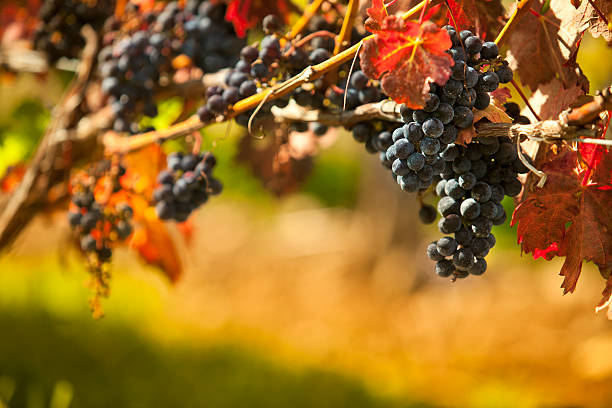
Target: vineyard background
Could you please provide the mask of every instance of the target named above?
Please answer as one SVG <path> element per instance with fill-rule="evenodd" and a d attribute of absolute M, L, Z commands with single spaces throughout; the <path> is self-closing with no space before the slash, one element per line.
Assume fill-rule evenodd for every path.
<path fill-rule="evenodd" d="M 46 407 L 169 406 L 363 407 L 462 406 L 470 407 L 607 406 L 612 398 L 612 327 L 603 314 L 593 315 L 593 295 L 601 291 L 601 278 L 594 265 L 586 263 L 575 294 L 560 297 L 560 258 L 546 263 L 522 255 L 509 221 L 497 229 L 498 244 L 483 278 L 452 282 L 434 277 L 423 248 L 439 235 L 434 227 L 419 224 L 416 201 L 398 189 L 375 158 L 368 156 L 345 130 L 330 131 L 329 143 L 314 160 L 314 169 L 298 192 L 277 201 L 236 158 L 241 130 L 234 126 L 226 139 L 226 125 L 216 125 L 203 131 L 204 147 L 213 148 L 219 160 L 218 174 L 227 190 L 193 217 L 187 244 L 178 228 L 171 228 L 185 263 L 182 278 L 173 286 L 152 267 L 141 264 L 124 248 L 115 251 L 111 297 L 104 302 L 106 318 L 94 322 L 87 307 L 87 272 L 78 254 L 70 248 L 70 233 L 63 211 L 39 215 L 0 262 L 0 406 Z M 0 76 L 0 173 L 31 154 L 70 76 L 55 72 L 43 82 L 30 75 Z M 612 51 L 603 40 L 586 36 L 577 59 L 596 90 L 612 83 Z M 161 105 L 159 121 L 170 123 L 178 110 L 173 100 Z M 514 203 L 506 198 L 504 205 L 510 214 Z"/>

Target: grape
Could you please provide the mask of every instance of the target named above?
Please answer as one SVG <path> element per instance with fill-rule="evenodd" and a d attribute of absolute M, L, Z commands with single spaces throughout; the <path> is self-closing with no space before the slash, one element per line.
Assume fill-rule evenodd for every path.
<path fill-rule="evenodd" d="M 473 173 L 468 172 L 460 175 L 458 179 L 459 186 L 465 190 L 471 190 L 477 182 L 477 178 L 476 177 Z"/>
<path fill-rule="evenodd" d="M 490 186 L 491 190 L 491 200 L 497 203 L 500 203 L 503 199 L 505 193 L 504 192 L 504 188 L 497 184 L 495 184 Z"/>
<path fill-rule="evenodd" d="M 441 255 L 446 256 L 452 256 L 456 252 L 458 244 L 454 238 L 450 237 L 443 237 L 438 240 L 436 244 L 437 246 L 437 250 Z"/>
<path fill-rule="evenodd" d="M 398 175 L 397 181 L 403 191 L 410 192 L 416 192 L 419 188 L 420 184 L 419 179 L 414 173 L 409 173 L 400 177 Z"/>
<path fill-rule="evenodd" d="M 437 154 L 440 150 L 441 146 L 439 141 L 437 139 L 433 139 L 429 137 L 426 137 L 422 139 L 420 144 L 420 148 L 423 154 L 429 155 L 433 155 Z"/>
<path fill-rule="evenodd" d="M 455 142 L 457 137 L 458 132 L 456 127 L 455 126 L 450 124 L 445 124 L 445 128 L 443 133 L 439 139 L 441 144 L 451 144 Z"/>
<path fill-rule="evenodd" d="M 430 224 L 434 222 L 436 218 L 437 214 L 436 210 L 433 206 L 425 204 L 426 205 L 422 205 L 419 211 L 419 217 L 422 223 L 426 224 Z"/>
<path fill-rule="evenodd" d="M 395 156 L 399 159 L 407 159 L 414 151 L 414 145 L 407 140 L 403 138 L 398 140 L 394 144 Z"/>
<path fill-rule="evenodd" d="M 434 172 L 432 166 L 428 165 L 424 165 L 421 169 L 417 171 L 417 175 L 420 180 L 425 183 L 424 188 L 430 187 L 429 186 L 433 180 Z"/>
<path fill-rule="evenodd" d="M 450 97 L 456 98 L 460 95 L 463 90 L 463 85 L 460 81 L 452 80 L 454 79 L 449 79 L 445 86 L 444 85 L 443 90 L 444 94 L 449 96 Z"/>
<path fill-rule="evenodd" d="M 453 233 L 459 231 L 462 225 L 461 217 L 455 214 L 451 214 L 447 216 L 442 218 L 441 218 L 438 224 L 439 229 L 442 233 L 447 234 Z"/>
<path fill-rule="evenodd" d="M 496 71 L 497 77 L 498 75 L 499 82 L 503 84 L 512 82 L 513 76 L 513 72 L 512 70 L 509 66 L 505 65 L 504 66 Z"/>
<path fill-rule="evenodd" d="M 486 59 L 493 59 L 497 57 L 499 53 L 498 45 L 494 42 L 489 41 L 482 44 L 482 48 L 480 52 L 481 56 L 481 58 Z"/>
<path fill-rule="evenodd" d="M 434 113 L 434 117 L 440 120 L 444 126 L 453 121 L 454 115 L 454 110 L 451 104 L 445 103 L 440 103 L 437 110 Z"/>
<path fill-rule="evenodd" d="M 516 196 L 520 193 L 522 189 L 522 185 L 517 179 L 513 179 L 512 181 L 504 183 L 503 188 L 505 195 L 512 197 Z"/>
<path fill-rule="evenodd" d="M 465 83 L 466 87 L 470 88 L 474 88 L 478 82 L 479 78 L 479 75 L 477 70 L 472 67 L 468 67 L 466 71 L 465 79 Z"/>
<path fill-rule="evenodd" d="M 398 140 L 403 139 L 405 138 L 405 134 L 403 126 L 399 128 L 397 128 L 392 132 L 392 136 L 391 138 L 393 142 L 397 142 Z"/>
<path fill-rule="evenodd" d="M 460 156 L 453 160 L 452 165 L 453 171 L 458 174 L 462 174 L 468 172 L 471 168 L 471 163 L 472 163 L 468 158 L 464 156 Z"/>
<path fill-rule="evenodd" d="M 433 112 L 437 110 L 439 106 L 440 102 L 439 97 L 434 93 L 429 93 L 427 97 L 426 98 L 426 103 L 423 109 L 426 112 Z"/>
<path fill-rule="evenodd" d="M 453 124 L 460 128 L 466 128 L 472 125 L 473 119 L 473 115 L 472 111 L 468 107 L 462 106 L 456 106 L 454 109 L 454 115 Z"/>
<path fill-rule="evenodd" d="M 438 260 L 436 263 L 435 270 L 436 274 L 441 277 L 448 277 L 452 275 L 455 270 L 454 266 L 452 262 L 448 260 L 442 259 L 443 260 Z"/>
<path fill-rule="evenodd" d="M 437 246 L 437 242 L 435 241 L 431 243 L 430 243 L 427 248 L 427 255 L 431 260 L 436 261 L 440 261 L 445 259 L 445 257 L 438 252 Z"/>
<path fill-rule="evenodd" d="M 474 220 L 471 225 L 472 231 L 475 237 L 487 237 L 491 230 L 493 225 L 491 221 L 483 217 L 481 217 Z"/>
<path fill-rule="evenodd" d="M 365 143 L 371 136 L 372 130 L 371 126 L 367 123 L 359 123 L 353 127 L 352 132 L 354 139 L 360 143 Z"/>
<path fill-rule="evenodd" d="M 445 185 L 445 194 L 448 196 L 457 200 L 464 196 L 467 192 L 462 188 L 461 188 L 457 180 L 455 179 L 448 179 Z"/>
<path fill-rule="evenodd" d="M 401 116 L 404 123 L 410 123 L 412 120 L 413 110 L 407 107 L 407 106 L 403 104 L 401 105 L 400 106 L 400 116 Z"/>
<path fill-rule="evenodd" d="M 458 81 L 462 81 L 465 79 L 465 75 L 466 65 L 464 61 L 456 61 L 454 66 L 452 67 L 452 71 L 451 78 Z"/>
<path fill-rule="evenodd" d="M 268 15 L 264 17 L 263 22 L 263 27 L 264 31 L 268 33 L 272 33 L 278 31 L 280 28 L 280 23 L 277 17 L 273 15 Z"/>
<path fill-rule="evenodd" d="M 392 168 L 393 173 L 397 175 L 398 176 L 403 176 L 407 175 L 410 171 L 411 169 L 408 164 L 407 160 L 403 160 L 398 158 L 393 161 Z"/>
<path fill-rule="evenodd" d="M 421 126 L 416 122 L 411 122 L 403 127 L 405 137 L 412 143 L 414 144 L 422 140 L 424 136 Z"/>
<path fill-rule="evenodd" d="M 422 130 L 425 136 L 432 138 L 437 138 L 441 136 L 443 132 L 444 128 L 443 122 L 436 118 L 429 118 L 424 122 L 422 126 Z"/>
<path fill-rule="evenodd" d="M 351 86 L 359 90 L 364 89 L 367 85 L 369 78 L 361 71 L 357 71 L 352 74 L 350 81 Z"/>
<path fill-rule="evenodd" d="M 437 182 L 435 189 L 436 195 L 440 196 L 438 197 L 442 197 L 446 196 L 445 190 L 446 180 L 443 179 Z"/>
<path fill-rule="evenodd" d="M 467 52 L 472 55 L 481 52 L 482 48 L 482 42 L 478 37 L 474 36 L 469 36 L 464 40 L 465 42 L 465 47 Z"/>
<path fill-rule="evenodd" d="M 471 243 L 473 239 L 473 234 L 470 228 L 465 228 L 467 227 L 463 226 L 455 233 L 455 238 L 459 245 L 465 246 L 469 246 Z"/>
<path fill-rule="evenodd" d="M 461 214 L 465 219 L 472 220 L 478 218 L 481 213 L 481 206 L 477 201 L 472 198 L 468 198 L 461 203 L 460 210 Z"/>
<path fill-rule="evenodd" d="M 442 197 L 438 203 L 437 209 L 440 214 L 445 217 L 451 214 L 460 214 L 460 205 L 454 198 L 447 196 L 446 197 Z"/>
<path fill-rule="evenodd" d="M 472 267 L 474 263 L 474 257 L 473 253 L 471 249 L 466 247 L 464 247 L 455 251 L 453 255 L 453 264 L 456 269 L 465 271 Z"/>
<path fill-rule="evenodd" d="M 478 276 L 483 274 L 486 271 L 487 267 L 487 263 L 485 259 L 483 258 L 477 258 L 474 262 L 472 266 L 471 266 L 466 270 L 470 273 L 469 274 Z"/>
<path fill-rule="evenodd" d="M 481 214 L 486 218 L 492 220 L 494 220 L 500 215 L 498 211 L 498 204 L 495 203 L 491 201 L 487 201 L 487 202 L 481 204 Z"/>
<path fill-rule="evenodd" d="M 488 71 L 479 78 L 478 82 L 475 87 L 478 92 L 492 92 L 496 90 L 499 85 L 500 81 L 498 75 L 492 71 Z"/>
<path fill-rule="evenodd" d="M 492 195 L 492 189 L 487 183 L 483 182 L 477 182 L 473 187 L 471 191 L 471 195 L 477 202 L 484 203 L 490 200 Z"/>
<path fill-rule="evenodd" d="M 406 160 L 407 166 L 410 170 L 417 171 L 424 167 L 425 163 L 425 159 L 423 155 L 421 153 L 415 152 L 410 155 Z"/>
<path fill-rule="evenodd" d="M 486 109 L 489 106 L 490 102 L 490 97 L 488 93 L 484 92 L 480 92 L 476 94 L 476 98 L 474 103 L 474 107 L 477 109 L 482 110 Z"/>

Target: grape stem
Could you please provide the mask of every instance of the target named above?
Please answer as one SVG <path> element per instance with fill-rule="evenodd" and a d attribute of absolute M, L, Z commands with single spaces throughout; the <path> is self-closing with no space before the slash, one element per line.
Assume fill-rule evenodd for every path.
<path fill-rule="evenodd" d="M 346 48 L 346 46 L 350 44 L 350 42 L 353 26 L 356 18 L 358 14 L 359 6 L 359 0 L 349 0 L 344 17 L 342 26 L 340 32 L 337 37 L 333 54 L 335 55 L 337 54 Z"/>
<path fill-rule="evenodd" d="M 303 13 L 299 20 L 294 24 L 291 31 L 288 36 L 291 39 L 297 37 L 308 24 L 312 18 L 315 16 L 325 0 L 315 0 L 305 8 Z"/>

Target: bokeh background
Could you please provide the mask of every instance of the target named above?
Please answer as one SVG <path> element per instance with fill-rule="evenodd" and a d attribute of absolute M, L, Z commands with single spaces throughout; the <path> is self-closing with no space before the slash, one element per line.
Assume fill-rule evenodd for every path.
<path fill-rule="evenodd" d="M 332 136 L 338 140 L 315 156 L 313 170 L 299 191 L 280 200 L 265 190 L 244 165 L 236 162 L 239 137 L 235 127 L 228 138 L 223 127 L 204 131 L 205 148 L 213 148 L 220 161 L 218 173 L 227 190 L 193 215 L 193 233 L 189 243 L 173 228 L 185 268 L 183 278 L 173 286 L 158 270 L 143 264 L 127 249 L 115 252 L 110 299 L 103 301 L 106 317 L 96 322 L 88 309 L 87 271 L 77 252 L 72 249 L 65 213 L 50 212 L 36 219 L 13 247 L 0 257 L 0 407 L 352 407 L 612 407 L 612 323 L 593 311 L 604 284 L 596 269 L 586 264 L 575 295 L 561 296 L 560 260 L 536 261 L 520 253 L 514 230 L 507 225 L 495 228 L 498 241 L 485 275 L 452 283 L 436 277 L 425 254 L 425 245 L 439 234 L 434 226 L 421 226 L 414 197 L 401 192 L 382 167 L 344 132 Z M 44 77 L 0 75 L 0 172 L 30 156 L 49 118 L 49 111 L 70 78 L 63 72 Z M 579 58 L 594 90 L 612 82 L 612 51 L 600 41 L 585 35 Z M 172 116 L 172 100 L 161 109 Z M 506 201 L 507 211 L 512 211 L 513 201 Z"/>

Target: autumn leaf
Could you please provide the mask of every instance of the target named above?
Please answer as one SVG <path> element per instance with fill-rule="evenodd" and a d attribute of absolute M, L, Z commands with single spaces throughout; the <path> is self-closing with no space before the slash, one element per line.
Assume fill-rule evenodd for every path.
<path fill-rule="evenodd" d="M 569 86 L 565 86 L 560 79 L 554 78 L 548 83 L 540 85 L 535 93 L 533 93 L 529 100 L 530 104 L 542 119 L 557 119 L 560 113 L 566 109 L 581 96 L 585 94 L 584 89 L 577 85 Z M 525 109 L 523 114 L 535 122 L 535 118 L 529 109 Z"/>
<path fill-rule="evenodd" d="M 126 173 L 122 180 L 122 185 L 128 192 L 127 199 L 134 212 L 134 232 L 129 242 L 130 248 L 136 250 L 145 262 L 159 267 L 173 283 L 182 275 L 182 268 L 178 252 L 165 224 L 158 218 L 153 207 L 149 205 L 156 181 L 157 174 L 165 167 L 165 155 L 159 146 L 154 143 L 145 148 L 127 155 L 125 159 Z"/>
<path fill-rule="evenodd" d="M 27 169 L 26 165 L 23 162 L 14 166 L 12 166 L 6 169 L 6 173 L 0 178 L 0 193 L 10 193 L 14 191 L 19 184 L 23 178 Z"/>
<path fill-rule="evenodd" d="M 241 38 L 245 36 L 248 29 L 253 27 L 260 23 L 266 15 L 272 14 L 278 17 L 283 23 L 287 23 L 290 11 L 286 0 L 231 0 L 228 5 L 225 18 L 232 23 L 237 34 Z"/>
<path fill-rule="evenodd" d="M 502 24 L 498 17 L 505 14 L 504 8 L 500 0 L 446 0 L 450 10 L 447 13 L 449 24 L 456 23 L 459 30 L 469 29 L 480 37 L 486 40 L 493 39 L 496 34 L 501 30 Z"/>
<path fill-rule="evenodd" d="M 258 140 L 246 134 L 240 141 L 237 161 L 246 165 L 267 190 L 279 197 L 286 195 L 297 190 L 311 173 L 313 166 L 312 155 L 304 152 L 296 152 L 296 148 L 301 151 L 300 146 L 292 146 L 292 136 L 287 143 L 279 143 L 273 138 L 267 138 L 263 140 Z M 304 134 L 304 136 L 316 139 L 316 135 Z"/>
<path fill-rule="evenodd" d="M 588 91 L 588 81 L 581 71 L 575 60 L 582 35 L 589 25 L 576 26 L 576 22 L 580 13 L 565 0 L 550 0 L 550 8 L 541 16 L 533 11 L 524 15 L 510 34 L 507 43 L 509 48 L 507 58 L 511 68 L 519 74 L 522 83 L 535 92 L 539 86 L 548 83 L 557 77 L 565 88 L 570 88 L 576 85 Z M 546 0 L 536 0 L 533 4 L 531 10 L 541 10 L 542 6 Z"/>
<path fill-rule="evenodd" d="M 511 98 L 511 94 L 510 90 L 506 87 L 499 87 L 494 91 L 490 93 L 490 95 L 492 103 L 499 107 L 502 107 L 507 100 Z"/>
<path fill-rule="evenodd" d="M 596 306 L 595 311 L 598 312 L 608 307 L 607 315 L 608 319 L 612 320 L 612 274 L 610 274 L 607 280 L 606 285 L 602 293 L 602 298 L 598 305 Z"/>
<path fill-rule="evenodd" d="M 422 24 L 404 20 L 397 16 L 385 16 L 378 30 L 373 30 L 375 36 L 365 41 L 360 52 L 360 61 L 362 70 L 371 78 L 380 79 L 383 91 L 398 103 L 404 103 L 409 107 L 415 109 L 422 108 L 425 103 L 425 99 L 430 87 L 429 82 L 435 82 L 441 85 L 445 84 L 450 76 L 453 63 L 452 57 L 445 52 L 453 45 L 446 30 L 438 28 L 435 24 L 426 21 Z"/>
<path fill-rule="evenodd" d="M 539 167 L 548 175 L 545 186 L 531 191 L 527 198 L 517 206 L 512 217 L 511 226 L 517 225 L 518 240 L 523 251 L 549 260 L 556 256 L 566 257 L 560 274 L 565 277 L 562 286 L 565 293 L 573 291 L 580 275 L 583 260 L 594 262 L 603 272 L 612 266 L 612 220 L 612 180 L 608 179 L 605 183 L 593 182 L 582 185 L 583 170 L 578 164 L 578 153 L 566 147 L 556 154 L 549 160 Z M 607 152 L 603 160 L 612 161 L 612 152 Z M 592 180 L 600 180 L 600 175 L 594 176 Z M 596 169 L 595 173 L 603 170 L 603 166 Z"/>
<path fill-rule="evenodd" d="M 386 17 L 388 16 L 388 12 L 383 0 L 372 0 L 372 7 L 365 9 L 368 17 L 364 24 L 366 29 L 371 32 L 381 29 L 381 25 Z"/>
<path fill-rule="evenodd" d="M 612 31 L 602 16 L 610 16 L 612 13 L 612 2 L 609 0 L 583 0 L 576 11 L 575 27 L 581 28 L 586 25 L 594 38 L 601 36 L 608 42 L 612 41 Z M 593 6 L 593 3 L 597 7 L 597 11 Z"/>

